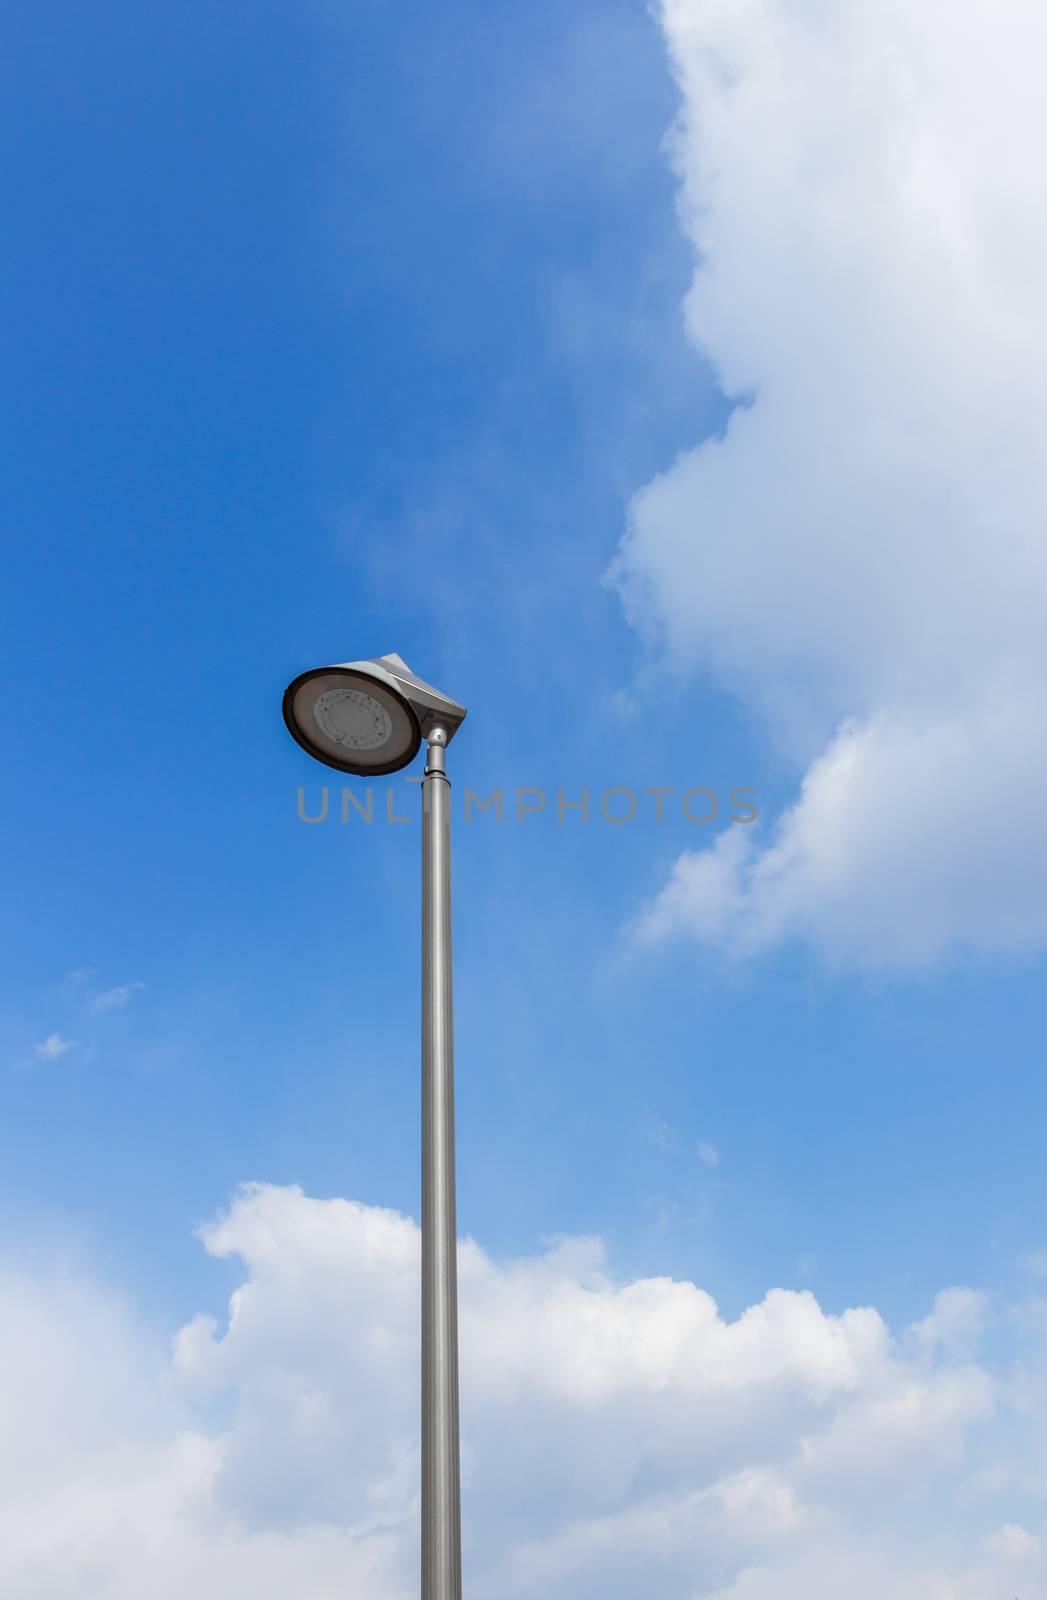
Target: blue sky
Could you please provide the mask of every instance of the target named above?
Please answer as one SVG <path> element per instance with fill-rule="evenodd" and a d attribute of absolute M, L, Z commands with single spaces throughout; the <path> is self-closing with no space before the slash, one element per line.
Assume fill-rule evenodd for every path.
<path fill-rule="evenodd" d="M 241 1264 L 206 1257 L 195 1234 L 249 1180 L 418 1215 L 418 793 L 399 783 L 405 827 L 337 822 L 337 784 L 289 741 L 279 715 L 283 685 L 305 666 L 394 650 L 471 710 L 454 748 L 460 1230 L 496 1259 L 535 1257 L 558 1235 L 599 1235 L 616 1279 L 671 1276 L 700 1285 L 732 1320 L 775 1287 L 812 1291 L 826 1315 L 872 1305 L 892 1328 L 915 1322 L 948 1285 L 1019 1296 L 1045 1243 L 1043 934 L 1030 913 L 1012 937 L 990 890 L 910 950 L 904 934 L 942 887 L 1011 871 L 995 841 L 1016 829 L 1011 771 L 992 751 L 968 820 L 969 767 L 932 763 L 907 800 L 902 765 L 874 840 L 919 818 L 924 832 L 884 867 L 891 916 L 844 872 L 837 911 L 766 911 L 764 854 L 806 827 L 803 806 L 838 755 L 841 719 L 918 728 L 968 699 L 932 701 L 916 646 L 892 657 L 911 694 L 845 641 L 902 637 L 907 624 L 880 611 L 860 529 L 829 602 L 817 600 L 820 566 L 761 528 L 759 453 L 729 476 L 764 387 L 773 408 L 789 346 L 770 337 L 776 256 L 737 219 L 751 169 L 725 144 L 714 180 L 687 153 L 700 113 L 671 153 L 664 137 L 694 87 L 683 0 L 658 17 L 631 3 L 249 5 L 107 6 L 104 14 L 43 0 L 13 7 L 3 75 L 5 250 L 8 751 L 0 1219 L 15 1262 L 76 1262 L 164 1337 L 201 1311 L 220 1319 Z M 676 797 L 692 785 L 757 791 L 753 877 L 731 892 L 738 915 L 663 900 L 675 866 L 735 830 L 687 822 Z M 565 788 L 675 786 L 663 823 L 646 800 L 632 823 L 462 820 L 463 789 Z M 720 441 L 723 480 L 687 479 L 701 441 Z M 309 828 L 295 816 L 299 784 L 311 806 L 331 781 L 332 818 Z M 687 297 L 699 246 L 711 261 L 706 301 Z M 855 610 L 822 638 L 805 605 Z M 932 484 L 922 510 L 928 564 L 939 559 Z M 818 434 L 820 392 L 813 378 L 795 422 Z M 1039 884 L 1043 841 L 1034 833 L 1017 873 Z M 646 908 L 668 906 L 652 937 L 632 936 Z M 783 246 L 781 295 L 806 277 Z M 819 311 L 800 302 L 796 320 L 816 346 Z M 778 595 L 798 634 L 762 619 Z M 708 178 L 709 233 L 689 201 Z M 732 545 L 700 543 L 710 513 Z M 827 420 L 824 459 L 845 453 Z"/>

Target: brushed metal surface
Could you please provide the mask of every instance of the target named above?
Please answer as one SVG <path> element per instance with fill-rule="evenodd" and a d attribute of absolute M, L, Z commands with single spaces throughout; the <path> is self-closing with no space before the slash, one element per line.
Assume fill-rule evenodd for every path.
<path fill-rule="evenodd" d="M 450 824 L 450 787 L 443 770 L 445 735 L 431 739 L 423 787 L 422 1236 L 422 1530 L 421 1600 L 461 1600 L 459 1415 L 454 1102 Z"/>

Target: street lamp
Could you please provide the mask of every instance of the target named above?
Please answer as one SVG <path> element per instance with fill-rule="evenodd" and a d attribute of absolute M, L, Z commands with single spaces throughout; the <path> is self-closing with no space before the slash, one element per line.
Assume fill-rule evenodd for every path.
<path fill-rule="evenodd" d="M 396 654 L 310 670 L 295 678 L 284 694 L 283 715 L 291 735 L 310 755 L 326 765 L 361 777 L 388 774 L 409 764 L 425 738 L 427 747 L 423 786 L 422 933 L 422 1541 L 421 1600 L 461 1600 L 459 1430 L 458 1373 L 449 783 L 445 771 L 445 749 L 466 716 L 465 709 L 415 676 Z"/>

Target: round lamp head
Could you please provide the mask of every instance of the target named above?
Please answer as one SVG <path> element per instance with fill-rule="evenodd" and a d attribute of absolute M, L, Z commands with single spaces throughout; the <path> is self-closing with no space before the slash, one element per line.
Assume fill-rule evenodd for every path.
<path fill-rule="evenodd" d="M 335 666 L 309 670 L 295 678 L 284 694 L 283 713 L 287 727 L 299 745 L 322 764 L 359 776 L 378 776 L 399 770 L 412 760 L 420 747 L 421 731 L 417 715 L 406 699 L 386 683 L 354 667 Z"/>

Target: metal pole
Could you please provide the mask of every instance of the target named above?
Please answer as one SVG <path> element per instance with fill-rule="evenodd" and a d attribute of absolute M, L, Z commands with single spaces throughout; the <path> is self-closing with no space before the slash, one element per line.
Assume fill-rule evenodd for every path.
<path fill-rule="evenodd" d="M 429 734 L 423 793 L 422 1215 L 422 1600 L 461 1600 L 459 1428 L 451 926 L 450 833 L 450 788 L 445 772 L 446 731 L 435 727 Z"/>

